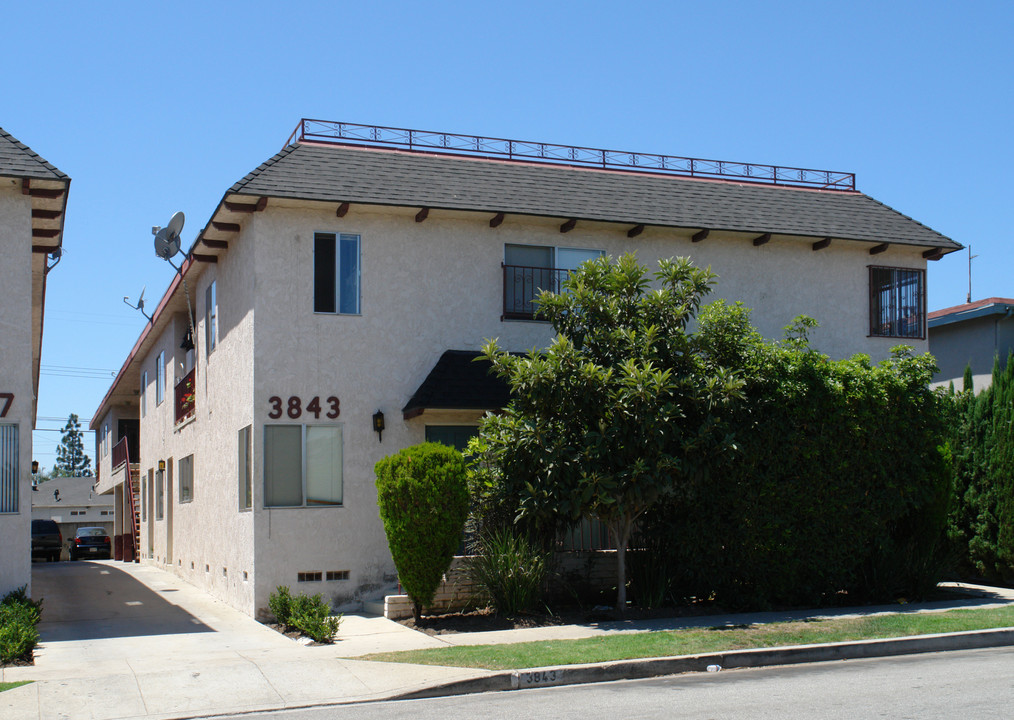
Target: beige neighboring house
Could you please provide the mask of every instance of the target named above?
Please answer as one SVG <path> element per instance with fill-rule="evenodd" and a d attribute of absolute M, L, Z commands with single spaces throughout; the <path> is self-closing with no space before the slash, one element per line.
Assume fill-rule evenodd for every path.
<path fill-rule="evenodd" d="M 96 478 L 91 476 L 53 478 L 34 486 L 31 494 L 32 510 L 32 519 L 52 519 L 57 523 L 63 538 L 66 552 L 69 541 L 80 527 L 103 527 L 112 536 L 114 523 L 113 497 L 109 495 L 100 495 L 95 488 Z M 68 555 L 64 552 L 64 559 Z"/>
<path fill-rule="evenodd" d="M 35 426 L 42 341 L 44 302 L 48 269 L 59 261 L 70 178 L 0 127 L 0 549 L 0 596 L 31 582 L 30 538 L 32 458 L 32 431 Z"/>
<path fill-rule="evenodd" d="M 858 191 L 851 174 L 704 161 L 303 120 L 284 148 L 228 189 L 182 261 L 195 328 L 192 337 L 183 283 L 174 279 L 93 416 L 101 492 L 114 494 L 125 559 L 131 557 L 134 532 L 124 446 L 135 469 L 138 559 L 163 567 L 250 615 L 260 614 L 277 585 L 326 596 L 336 608 L 352 608 L 391 589 L 397 579 L 376 505 L 374 464 L 386 455 L 429 438 L 458 444 L 472 432 L 484 412 L 502 406 L 502 388 L 470 362 L 485 339 L 497 337 L 506 350 L 521 351 L 549 343 L 551 327 L 531 317 L 536 289 L 558 287 L 562 277 L 586 258 L 632 251 L 650 268 L 663 258 L 686 255 L 720 274 L 715 297 L 746 302 L 761 333 L 774 338 L 802 312 L 820 320 L 814 344 L 836 358 L 862 351 L 879 360 L 902 341 L 925 352 L 926 262 L 958 249 L 960 245 Z M 137 442 L 120 442 L 136 427 Z"/>
<path fill-rule="evenodd" d="M 933 385 L 945 387 L 952 383 L 957 391 L 962 391 L 965 368 L 971 367 L 974 393 L 980 392 L 991 384 L 994 361 L 997 357 L 1005 364 L 1009 353 L 1014 352 L 1014 298 L 993 297 L 931 312 L 928 316 L 929 347 L 937 362 L 939 369 L 933 379 Z"/>

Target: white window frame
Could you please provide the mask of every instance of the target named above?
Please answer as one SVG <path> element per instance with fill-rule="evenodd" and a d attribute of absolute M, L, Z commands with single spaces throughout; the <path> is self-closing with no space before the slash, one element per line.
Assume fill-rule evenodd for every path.
<path fill-rule="evenodd" d="M 263 453 L 267 453 L 271 445 L 267 437 L 270 429 L 275 428 L 301 428 L 300 455 L 300 491 L 301 503 L 292 505 L 276 504 L 268 504 L 269 495 L 268 486 L 271 479 L 269 475 L 272 464 L 266 456 L 263 460 L 263 478 L 264 508 L 332 508 L 344 506 L 344 469 L 345 462 L 344 423 L 330 424 L 280 424 L 264 424 L 263 429 Z M 325 501 L 311 502 L 308 498 L 308 470 L 307 439 L 308 429 L 319 429 L 337 430 L 338 436 L 338 446 L 340 454 L 338 483 L 342 499 L 337 502 L 329 502 Z"/>
<path fill-rule="evenodd" d="M 315 314 L 340 315 L 361 315 L 362 282 L 362 242 L 361 235 L 356 233 L 340 233 L 324 231 L 318 231 L 314 233 L 313 287 L 313 306 Z M 316 247 L 318 239 L 332 237 L 334 241 L 334 298 L 334 310 L 318 309 L 317 304 L 317 290 L 316 286 L 317 264 Z M 342 275 L 343 271 L 341 245 L 346 241 L 355 243 L 355 289 L 352 298 L 344 298 L 342 290 Z M 354 300 L 354 309 L 343 309 L 344 299 Z"/>
<path fill-rule="evenodd" d="M 165 351 L 163 350 L 158 355 L 156 359 L 156 406 L 160 406 L 164 400 L 165 394 L 166 379 L 165 358 Z"/>
<path fill-rule="evenodd" d="M 206 346 L 206 356 L 210 355 L 213 350 L 217 347 L 218 337 L 218 317 L 217 290 L 216 281 L 212 281 L 206 289 L 205 298 L 205 324 Z"/>
<path fill-rule="evenodd" d="M 165 495 L 166 477 L 165 479 L 166 470 L 156 470 L 155 477 L 155 521 L 163 521 L 165 517 Z"/>
<path fill-rule="evenodd" d="M 179 459 L 178 464 L 178 485 L 179 503 L 183 504 L 192 502 L 194 498 L 194 455 L 191 454 Z"/>
<path fill-rule="evenodd" d="M 252 451 L 253 439 L 253 425 L 248 425 L 238 430 L 238 502 L 240 511 L 251 511 L 253 506 L 253 455 Z"/>

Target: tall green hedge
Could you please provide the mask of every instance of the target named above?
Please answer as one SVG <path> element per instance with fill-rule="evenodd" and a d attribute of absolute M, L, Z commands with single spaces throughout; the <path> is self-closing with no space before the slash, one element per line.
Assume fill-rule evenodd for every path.
<path fill-rule="evenodd" d="M 1005 363 L 995 361 L 991 385 L 976 396 L 972 391 L 969 369 L 962 393 L 952 395 L 952 445 L 954 449 L 954 504 L 950 517 L 949 531 L 960 570 L 964 573 L 1007 582 L 1014 582 L 1014 367 L 1013 356 L 1008 356 Z"/>
<path fill-rule="evenodd" d="M 401 584 L 413 602 L 414 616 L 418 620 L 424 606 L 431 604 L 436 590 L 460 542 L 469 504 L 464 462 L 460 452 L 438 443 L 425 443 L 407 448 L 378 462 L 375 467 L 379 509 Z"/>
<path fill-rule="evenodd" d="M 914 357 L 900 349 L 887 361 L 875 365 L 863 354 L 835 362 L 808 347 L 807 334 L 816 323 L 799 318 L 783 343 L 764 342 L 752 329 L 747 308 L 718 302 L 702 311 L 701 322 L 717 340 L 710 349 L 724 366 L 740 368 L 746 381 L 745 396 L 732 420 L 737 451 L 726 466 L 714 468 L 686 497 L 675 497 L 656 506 L 641 523 L 641 537 L 646 547 L 662 544 L 675 570 L 671 591 L 673 599 L 710 598 L 735 606 L 852 602 L 917 595 L 936 583 L 943 551 L 949 488 L 948 454 L 944 445 L 945 419 L 940 398 L 927 389 L 935 364 L 930 356 Z M 652 561 L 647 550 L 641 560 Z"/>

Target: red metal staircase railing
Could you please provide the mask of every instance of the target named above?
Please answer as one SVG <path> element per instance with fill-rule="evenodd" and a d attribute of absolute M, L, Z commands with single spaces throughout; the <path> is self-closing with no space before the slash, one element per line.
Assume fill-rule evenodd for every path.
<path fill-rule="evenodd" d="M 125 436 L 114 447 L 112 451 L 112 467 L 114 471 L 123 464 L 126 479 L 124 489 L 128 499 L 130 519 L 130 533 L 123 533 L 122 559 L 127 562 L 139 562 L 140 531 L 139 522 L 139 500 L 138 496 L 139 488 L 139 478 L 136 478 L 130 461 L 129 445 Z"/>

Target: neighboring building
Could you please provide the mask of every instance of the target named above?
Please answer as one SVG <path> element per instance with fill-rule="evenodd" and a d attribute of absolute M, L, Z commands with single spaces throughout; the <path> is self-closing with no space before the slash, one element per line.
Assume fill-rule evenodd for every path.
<path fill-rule="evenodd" d="M 32 431 L 35 425 L 42 340 L 44 302 L 48 269 L 59 259 L 70 178 L 0 127 L 0 549 L 0 596 L 14 589 L 31 583 L 30 532 L 31 507 Z"/>
<path fill-rule="evenodd" d="M 64 540 L 64 549 L 67 550 L 67 543 L 80 527 L 103 527 L 112 536 L 114 523 L 113 497 L 109 495 L 100 495 L 95 489 L 96 477 L 55 477 L 34 487 L 31 494 L 32 512 L 31 519 L 52 519 L 57 523 Z"/>
<path fill-rule="evenodd" d="M 822 322 L 811 337 L 818 348 L 838 358 L 860 351 L 882 360 L 901 341 L 925 352 L 925 263 L 961 246 L 855 190 L 853 175 L 700 161 L 304 120 L 283 150 L 228 189 L 182 265 L 195 315 L 192 335 L 182 281 L 175 278 L 94 415 L 101 493 L 113 492 L 127 559 L 132 531 L 123 450 L 126 444 L 139 475 L 137 511 L 139 554 L 250 614 L 259 613 L 278 584 L 326 596 L 336 606 L 352 606 L 391 587 L 396 576 L 376 506 L 374 464 L 386 455 L 428 438 L 457 443 L 473 431 L 483 412 L 502 404 L 502 393 L 461 369 L 486 338 L 498 337 L 502 348 L 520 352 L 550 342 L 551 326 L 531 319 L 536 289 L 557 287 L 565 273 L 589 257 L 633 251 L 650 268 L 662 258 L 687 254 L 721 276 L 713 296 L 745 301 L 760 331 L 773 338 L 799 313 Z M 137 426 L 139 443 L 117 443 Z"/>
<path fill-rule="evenodd" d="M 971 367 L 973 378 L 973 388 L 976 394 L 991 384 L 995 357 L 1005 362 L 1009 353 L 1014 351 L 1014 299 L 993 297 L 932 312 L 928 315 L 929 350 L 936 358 L 939 370 L 933 377 L 933 386 L 946 386 L 953 382 L 955 389 L 959 391 L 963 389 L 963 378 L 966 367 Z"/>

